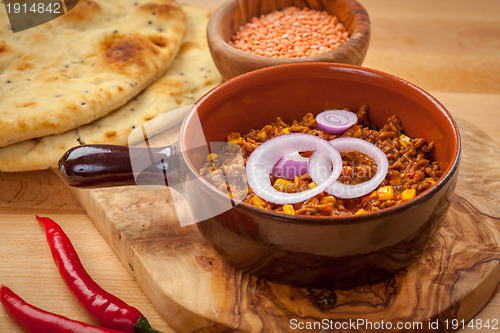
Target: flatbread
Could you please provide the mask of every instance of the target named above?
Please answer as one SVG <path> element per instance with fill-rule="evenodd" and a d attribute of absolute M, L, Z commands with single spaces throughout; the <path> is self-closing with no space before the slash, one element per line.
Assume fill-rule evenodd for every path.
<path fill-rule="evenodd" d="M 10 29 L 5 10 L 0 11 L 0 147 L 33 138 L 64 132 L 90 122 L 103 116 L 123 105 L 165 72 L 177 54 L 186 24 L 186 18 L 180 4 L 172 0 L 121 0 L 103 1 L 81 0 L 72 10 L 57 19 L 30 29 L 14 33 Z"/>
<path fill-rule="evenodd" d="M 29 140 L 6 147 L 0 149 L 0 171 L 23 171 L 44 169 L 56 166 L 60 157 L 70 148 L 84 143 L 89 144 L 103 143 L 128 145 L 128 137 L 134 128 L 138 128 L 145 122 L 169 111 L 194 103 L 212 88 L 221 83 L 222 79 L 211 57 L 206 40 L 206 27 L 210 11 L 193 6 L 183 6 L 187 19 L 186 33 L 179 52 L 168 71 L 138 96 L 116 111 L 92 123 L 61 134 L 49 136 L 36 140 Z"/>

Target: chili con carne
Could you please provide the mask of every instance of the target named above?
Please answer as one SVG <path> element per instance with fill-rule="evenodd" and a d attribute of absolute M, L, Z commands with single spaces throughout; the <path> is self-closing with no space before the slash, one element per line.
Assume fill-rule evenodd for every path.
<path fill-rule="evenodd" d="M 268 124 L 259 129 L 253 129 L 244 134 L 234 132 L 227 135 L 228 145 L 218 152 L 200 168 L 200 174 L 215 187 L 244 202 L 264 209 L 291 215 L 347 216 L 364 214 L 399 205 L 411 200 L 437 183 L 443 174 L 438 162 L 431 159 L 435 143 L 422 138 L 411 138 L 404 134 L 403 126 L 397 115 L 390 116 L 379 130 L 368 118 L 369 106 L 364 105 L 355 113 L 359 121 L 339 136 L 358 138 L 369 142 L 381 149 L 388 159 L 389 165 L 386 177 L 374 191 L 357 198 L 346 198 L 334 197 L 325 191 L 303 202 L 284 205 L 267 201 L 256 195 L 248 185 L 245 170 L 235 156 L 242 156 L 244 166 L 248 158 L 259 145 L 277 136 L 293 133 L 302 133 L 314 135 L 329 141 L 339 137 L 318 129 L 317 122 L 313 113 L 306 113 L 301 120 L 294 120 L 290 123 L 286 123 L 279 116 L 274 123 Z M 343 184 L 354 185 L 368 181 L 377 172 L 377 165 L 372 158 L 357 151 L 341 153 L 343 165 L 341 174 L 337 181 Z M 304 191 L 317 186 L 306 172 L 303 176 L 286 179 L 270 175 L 269 179 L 274 188 L 282 192 L 293 193 Z M 325 201 L 326 196 L 335 199 Z M 230 187 L 225 177 L 231 180 Z M 307 158 L 307 154 L 300 154 Z"/>

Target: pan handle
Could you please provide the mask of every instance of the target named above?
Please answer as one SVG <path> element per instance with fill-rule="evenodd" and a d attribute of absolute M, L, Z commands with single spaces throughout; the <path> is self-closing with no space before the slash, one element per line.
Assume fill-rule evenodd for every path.
<path fill-rule="evenodd" d="M 135 140 L 132 139 L 134 132 L 129 136 L 129 141 L 134 145 L 118 145 L 90 144 L 77 146 L 67 151 L 58 162 L 58 167 L 64 181 L 71 186 L 80 187 L 105 187 L 121 185 L 168 185 L 167 176 L 168 172 L 171 185 L 182 181 L 183 175 L 181 171 L 185 169 L 180 155 L 174 156 L 175 152 L 179 151 L 178 141 L 168 146 L 155 147 L 150 145 L 150 139 L 161 133 L 178 132 L 177 128 L 194 105 L 187 105 L 160 115 L 141 126 L 135 129 L 136 133 Z M 146 146 L 139 146 L 138 143 L 146 143 Z"/>
<path fill-rule="evenodd" d="M 105 187 L 127 185 L 134 185 L 139 179 L 141 184 L 156 185 L 168 185 L 166 174 L 169 167 L 172 167 L 171 158 L 173 151 L 172 146 L 162 147 L 133 147 L 117 145 L 100 145 L 83 145 L 75 147 L 67 151 L 61 158 L 58 163 L 58 167 L 63 179 L 68 185 L 78 187 Z M 135 161 L 145 161 L 148 165 L 140 174 L 135 176 L 131 162 L 131 154 Z"/>

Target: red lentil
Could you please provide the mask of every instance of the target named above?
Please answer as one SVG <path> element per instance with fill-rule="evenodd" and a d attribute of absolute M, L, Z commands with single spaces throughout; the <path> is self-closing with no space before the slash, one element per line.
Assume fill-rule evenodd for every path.
<path fill-rule="evenodd" d="M 319 11 L 306 8 L 301 9 L 291 6 L 279 11 L 275 10 L 271 13 L 252 18 L 250 22 L 240 27 L 228 43 L 234 47 L 246 52 L 257 55 L 278 58 L 295 58 L 320 54 L 332 50 L 349 39 L 349 34 L 342 23 L 334 16 L 325 11 Z"/>

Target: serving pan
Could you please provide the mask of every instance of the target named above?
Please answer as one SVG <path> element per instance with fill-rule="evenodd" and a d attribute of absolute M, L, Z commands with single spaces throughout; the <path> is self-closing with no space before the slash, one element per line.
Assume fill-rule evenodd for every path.
<path fill-rule="evenodd" d="M 134 179 L 131 156 L 140 156 L 139 161 L 151 156 L 151 168 L 143 168 L 144 172 L 135 174 L 135 180 L 148 179 L 175 187 L 183 194 L 190 205 L 193 218 L 202 234 L 228 262 L 247 271 L 269 279 L 292 284 L 309 285 L 351 285 L 379 279 L 410 265 L 429 243 L 446 214 L 454 191 L 460 157 L 460 138 L 455 122 L 443 106 L 429 94 L 404 80 L 382 72 L 357 66 L 319 63 L 306 63 L 270 67 L 242 75 L 219 86 L 200 99 L 186 116 L 181 129 L 180 139 L 172 146 L 155 149 L 142 149 L 108 146 L 81 146 L 69 151 L 61 160 L 60 169 L 67 182 L 76 186 Z M 410 202 L 374 213 L 359 216 L 327 218 L 283 215 L 231 200 L 200 177 L 198 171 L 204 161 L 212 143 L 222 142 L 231 131 L 244 132 L 274 121 L 276 116 L 281 116 L 285 122 L 300 118 L 305 112 L 335 107 L 346 107 L 357 109 L 365 104 L 370 105 L 370 121 L 380 127 L 390 115 L 396 114 L 401 120 L 407 135 L 434 141 L 436 145 L 432 158 L 439 161 L 444 174 L 435 186 Z"/>

